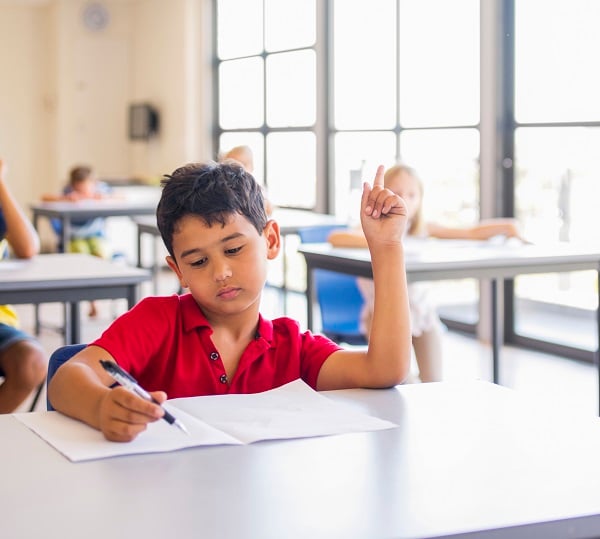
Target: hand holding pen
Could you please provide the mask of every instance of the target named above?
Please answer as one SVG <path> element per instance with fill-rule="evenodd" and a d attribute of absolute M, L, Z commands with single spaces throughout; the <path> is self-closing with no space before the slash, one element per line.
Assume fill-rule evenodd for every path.
<path fill-rule="evenodd" d="M 123 387 L 129 391 L 139 396 L 145 400 L 152 402 L 160 406 L 162 404 L 155 399 L 152 395 L 142 388 L 133 377 L 114 362 L 100 359 L 100 363 L 104 370 L 116 381 Z M 189 433 L 183 423 L 163 408 L 164 412 L 162 418 L 170 424 L 175 426 L 187 434 Z"/>

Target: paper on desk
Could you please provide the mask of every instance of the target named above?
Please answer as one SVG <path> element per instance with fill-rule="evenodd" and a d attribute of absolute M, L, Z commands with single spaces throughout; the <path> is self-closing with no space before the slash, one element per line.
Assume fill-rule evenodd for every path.
<path fill-rule="evenodd" d="M 100 432 L 79 421 L 72 419 L 57 412 L 15 413 L 15 417 L 70 460 L 75 462 L 123 455 L 171 451 L 194 446 L 250 443 L 261 440 L 297 438 L 386 429 L 396 427 L 393 423 L 358 412 L 341 403 L 335 402 L 314 391 L 300 379 L 273 390 L 256 394 L 209 396 L 170 400 L 165 406 L 190 430 L 190 437 L 162 420 L 149 424 L 147 430 L 130 443 L 119 443 L 107 441 Z"/>

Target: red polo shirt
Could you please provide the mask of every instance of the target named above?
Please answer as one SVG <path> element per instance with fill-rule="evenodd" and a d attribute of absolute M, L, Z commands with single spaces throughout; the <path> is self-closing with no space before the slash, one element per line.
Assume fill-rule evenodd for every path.
<path fill-rule="evenodd" d="M 182 296 L 148 297 L 121 316 L 92 344 L 103 348 L 148 391 L 163 390 L 171 398 L 232 393 L 256 393 L 275 388 L 299 378 L 314 388 L 322 365 L 328 356 L 341 348 L 325 337 L 300 331 L 298 322 L 288 318 L 280 318 L 270 321 L 259 316 L 257 336 L 244 351 L 232 379 L 228 381 L 219 353 L 211 339 L 212 329 L 190 293 Z"/>

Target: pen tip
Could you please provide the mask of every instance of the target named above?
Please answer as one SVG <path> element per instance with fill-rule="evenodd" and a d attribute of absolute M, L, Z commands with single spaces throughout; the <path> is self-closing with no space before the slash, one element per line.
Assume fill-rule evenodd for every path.
<path fill-rule="evenodd" d="M 181 422 L 177 420 L 175 423 L 177 427 L 187 435 L 189 436 L 190 434 L 187 428 Z"/>

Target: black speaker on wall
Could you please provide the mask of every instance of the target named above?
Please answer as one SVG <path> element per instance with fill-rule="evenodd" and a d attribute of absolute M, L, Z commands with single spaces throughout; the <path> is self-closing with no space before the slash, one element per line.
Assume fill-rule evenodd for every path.
<path fill-rule="evenodd" d="M 155 107 L 147 103 L 134 103 L 129 106 L 129 140 L 147 140 L 158 133 L 159 129 L 159 114 Z"/>

